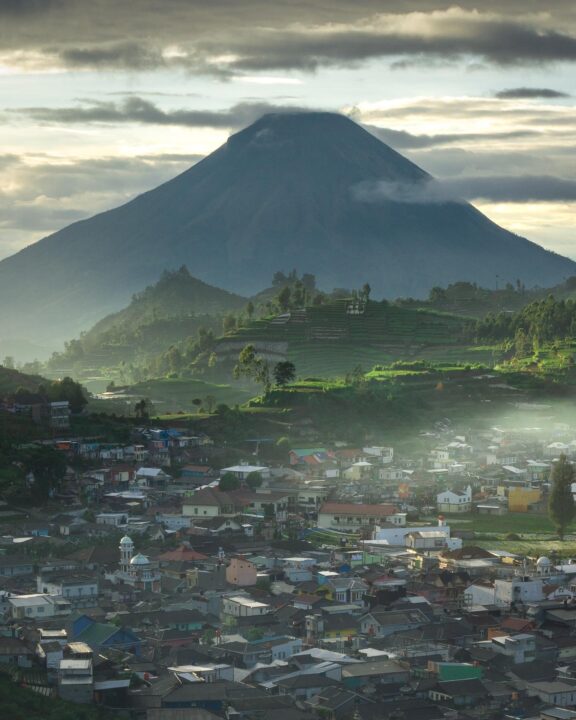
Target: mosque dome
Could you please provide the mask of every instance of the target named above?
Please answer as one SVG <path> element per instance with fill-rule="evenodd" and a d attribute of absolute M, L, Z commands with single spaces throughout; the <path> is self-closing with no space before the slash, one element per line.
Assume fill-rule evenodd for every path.
<path fill-rule="evenodd" d="M 140 553 L 137 553 L 130 561 L 130 565 L 135 566 L 140 566 L 149 565 L 149 559 L 144 555 Z"/>
<path fill-rule="evenodd" d="M 551 566 L 551 562 L 549 558 L 545 556 L 542 556 L 537 559 L 536 566 L 539 568 L 549 567 Z"/>
<path fill-rule="evenodd" d="M 121 538 L 120 543 L 119 543 L 121 547 L 133 546 L 133 542 L 130 537 L 126 536 L 125 536 Z"/>

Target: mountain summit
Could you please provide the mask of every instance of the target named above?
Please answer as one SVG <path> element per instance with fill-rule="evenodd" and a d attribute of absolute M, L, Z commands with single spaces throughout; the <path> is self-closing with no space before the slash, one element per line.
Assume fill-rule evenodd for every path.
<path fill-rule="evenodd" d="M 106 314 L 126 304 L 132 294 L 156 279 L 162 270 L 186 264 L 195 277 L 245 295 L 266 287 L 275 271 L 295 269 L 316 274 L 320 287 L 358 287 L 369 281 L 375 296 L 424 296 L 431 287 L 465 279 L 492 287 L 498 275 L 501 282 L 521 280 L 527 285 L 552 285 L 576 273 L 575 264 L 497 226 L 469 204 L 445 196 L 429 175 L 346 117 L 329 113 L 269 114 L 229 138 L 223 146 L 179 176 L 120 207 L 69 226 L 0 262 L 0 304 L 11 309 L 0 318 L 0 336 L 35 334 L 37 338 L 71 336 Z"/>

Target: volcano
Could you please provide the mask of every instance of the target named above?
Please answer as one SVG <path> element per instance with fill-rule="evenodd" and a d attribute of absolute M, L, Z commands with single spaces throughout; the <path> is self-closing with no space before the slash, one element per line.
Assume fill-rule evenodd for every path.
<path fill-rule="evenodd" d="M 157 279 L 163 270 L 186 265 L 192 274 L 203 281 L 246 296 L 267 286 L 276 270 L 314 273 L 321 289 L 360 287 L 368 281 L 375 297 L 424 296 L 434 286 L 464 280 L 493 288 L 497 276 L 501 282 L 521 280 L 527 286 L 551 286 L 576 273 L 576 264 L 498 226 L 465 201 L 446 196 L 428 174 L 348 118 L 332 113 L 269 114 L 232 136 L 219 149 L 177 177 L 119 207 L 68 226 L 0 262 L 0 336 L 17 335 L 42 340 L 72 336 L 106 314 L 125 305 L 133 294 Z"/>

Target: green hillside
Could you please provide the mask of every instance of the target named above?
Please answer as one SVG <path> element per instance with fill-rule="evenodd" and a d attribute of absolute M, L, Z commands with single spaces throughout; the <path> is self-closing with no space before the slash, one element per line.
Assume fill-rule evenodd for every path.
<path fill-rule="evenodd" d="M 115 413 L 119 415 L 130 415 L 136 402 L 143 398 L 150 401 L 152 414 L 157 415 L 182 412 L 187 413 L 196 413 L 204 406 L 211 410 L 222 403 L 232 406 L 246 401 L 255 393 L 238 386 L 206 382 L 194 379 L 160 378 L 135 384 L 127 388 L 103 394 L 90 401 L 89 410 L 93 412 Z M 195 399 L 201 401 L 199 405 L 194 404 Z"/>
<path fill-rule="evenodd" d="M 426 301 L 407 298 L 399 299 L 395 302 L 402 307 L 423 308 L 431 309 L 469 317 L 482 318 L 491 313 L 510 313 L 519 311 L 534 301 L 541 300 L 552 294 L 556 299 L 576 299 L 576 277 L 570 277 L 565 282 L 550 288 L 527 288 L 518 280 L 515 285 L 509 283 L 497 289 L 485 288 L 469 282 L 456 282 L 444 288 L 440 287 L 433 287 Z"/>
<path fill-rule="evenodd" d="M 259 354 L 272 361 L 288 358 L 295 364 L 300 377 L 312 376 L 333 377 L 345 374 L 358 365 L 368 369 L 376 364 L 384 364 L 399 359 L 428 359 L 436 361 L 470 363 L 494 361 L 492 347 L 471 345 L 468 332 L 470 324 L 465 318 L 424 309 L 402 307 L 383 302 L 338 300 L 328 304 L 310 307 L 273 318 L 258 320 L 219 339 L 215 349 L 220 363 L 227 365 L 235 361 L 239 351 L 246 343 L 254 344 Z"/>
<path fill-rule="evenodd" d="M 125 309 L 105 317 L 78 338 L 67 343 L 65 351 L 54 356 L 50 362 L 50 369 L 55 372 L 74 368 L 78 371 L 114 366 L 122 362 L 132 362 L 165 350 L 172 344 L 196 335 L 201 327 L 216 331 L 221 329 L 221 314 L 242 309 L 248 301 L 239 296 L 209 285 L 191 276 L 187 268 L 183 266 L 175 272 L 164 272 L 159 281 L 133 297 L 131 302 Z"/>
<path fill-rule="evenodd" d="M 17 370 L 5 367 L 0 365 L 0 397 L 16 392 L 20 387 L 30 392 L 35 392 L 40 384 L 47 383 L 45 379 L 38 375 L 31 375 L 20 372 Z"/>

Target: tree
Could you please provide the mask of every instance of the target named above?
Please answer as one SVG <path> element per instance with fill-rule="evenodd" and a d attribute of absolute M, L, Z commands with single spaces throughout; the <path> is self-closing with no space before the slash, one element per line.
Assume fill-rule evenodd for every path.
<path fill-rule="evenodd" d="M 26 452 L 23 458 L 24 467 L 27 473 L 31 473 L 33 480 L 31 491 L 33 497 L 36 502 L 44 502 L 51 496 L 61 483 L 64 477 L 66 470 L 66 460 L 62 453 L 49 447 L 37 447 Z"/>
<path fill-rule="evenodd" d="M 45 390 L 46 395 L 48 400 L 52 402 L 63 401 L 68 401 L 72 413 L 80 413 L 84 407 L 88 402 L 85 391 L 81 384 L 76 382 L 71 377 L 65 377 L 60 381 L 56 381 L 50 384 Z"/>
<path fill-rule="evenodd" d="M 251 320 L 254 314 L 255 309 L 254 304 L 250 301 L 249 301 L 246 307 L 246 312 L 249 319 L 250 320 Z"/>
<path fill-rule="evenodd" d="M 249 473 L 246 479 L 246 483 L 253 491 L 261 486 L 263 481 L 262 476 L 258 471 L 254 471 Z"/>
<path fill-rule="evenodd" d="M 370 296 L 371 291 L 371 287 L 369 283 L 365 283 L 363 286 L 362 291 L 365 301 L 368 301 Z"/>
<path fill-rule="evenodd" d="M 140 419 L 148 419 L 149 415 L 149 401 L 143 397 L 140 401 L 135 404 L 134 408 L 135 416 Z"/>
<path fill-rule="evenodd" d="M 2 363 L 3 366 L 8 369 L 15 369 L 15 361 L 13 356 L 10 356 L 6 355 Z"/>
<path fill-rule="evenodd" d="M 236 317 L 233 314 L 229 313 L 223 317 L 223 332 L 226 333 L 236 329 L 237 323 Z"/>
<path fill-rule="evenodd" d="M 268 362 L 257 354 L 254 345 L 250 344 L 245 346 L 239 355 L 238 360 L 233 372 L 235 378 L 237 379 L 243 376 L 250 378 L 257 383 L 262 384 L 266 393 L 270 391 L 270 370 Z"/>
<path fill-rule="evenodd" d="M 287 312 L 290 306 L 291 296 L 291 290 L 289 286 L 285 286 L 280 292 L 277 297 L 278 303 L 282 312 Z"/>
<path fill-rule="evenodd" d="M 274 367 L 273 373 L 275 382 L 278 387 L 283 387 L 291 382 L 293 382 L 296 376 L 296 369 L 294 364 L 289 361 L 280 361 Z"/>
<path fill-rule="evenodd" d="M 572 492 L 572 483 L 574 480 L 574 468 L 568 461 L 565 455 L 561 455 L 558 462 L 554 465 L 552 473 L 552 487 L 549 498 L 549 516 L 555 527 L 561 540 L 563 541 L 566 529 L 573 520 L 576 514 L 576 508 Z"/>
<path fill-rule="evenodd" d="M 282 285 L 287 282 L 288 279 L 284 273 L 280 271 L 276 271 L 278 272 L 275 272 L 272 280 L 272 284 L 273 286 L 277 286 Z"/>
<path fill-rule="evenodd" d="M 202 400 L 199 398 L 195 398 L 192 400 L 192 404 L 197 408 L 197 412 L 201 412 L 200 411 L 202 404 Z"/>
<path fill-rule="evenodd" d="M 204 406 L 206 410 L 211 415 L 216 405 L 216 397 L 212 395 L 207 395 L 204 399 Z"/>
<path fill-rule="evenodd" d="M 223 475 L 220 479 L 218 488 L 222 491 L 227 492 L 239 489 L 240 487 L 240 482 L 238 478 L 232 473 L 228 472 Z"/>

